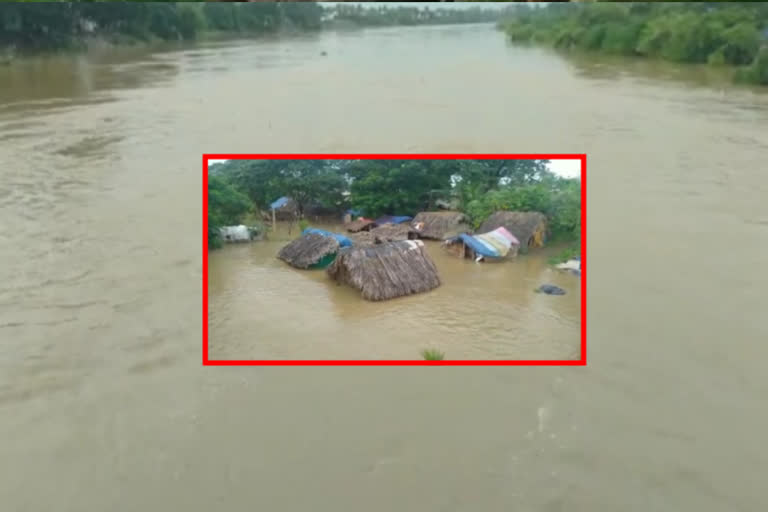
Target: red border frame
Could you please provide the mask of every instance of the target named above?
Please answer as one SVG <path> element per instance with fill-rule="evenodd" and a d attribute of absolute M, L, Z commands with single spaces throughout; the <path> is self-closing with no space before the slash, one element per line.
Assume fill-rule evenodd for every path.
<path fill-rule="evenodd" d="M 203 340 L 202 353 L 204 366 L 503 366 L 507 365 L 524 366 L 587 366 L 586 355 L 586 154 L 204 154 L 202 159 L 203 169 L 203 241 L 202 245 L 203 257 Z M 581 163 L 581 207 L 581 311 L 581 343 L 580 360 L 449 360 L 435 361 L 413 360 L 209 360 L 208 339 L 208 239 L 207 233 L 208 211 L 208 163 L 210 159 L 217 160 L 315 159 L 396 159 L 400 160 L 411 159 L 544 159 L 549 160 L 578 159 Z"/>

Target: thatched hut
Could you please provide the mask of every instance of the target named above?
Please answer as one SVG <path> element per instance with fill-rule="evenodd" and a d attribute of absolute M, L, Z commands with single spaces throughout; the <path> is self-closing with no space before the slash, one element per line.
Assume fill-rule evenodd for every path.
<path fill-rule="evenodd" d="M 318 268 L 325 268 L 335 259 L 340 248 L 340 244 L 334 237 L 321 235 L 316 233 L 308 233 L 284 246 L 279 252 L 277 256 L 278 258 L 295 267 L 303 269 Z"/>
<path fill-rule="evenodd" d="M 355 246 L 371 246 L 384 243 L 412 239 L 417 237 L 412 233 L 409 224 L 386 224 L 386 225 L 374 227 L 369 231 L 362 231 L 350 234 L 349 237 L 353 241 Z"/>
<path fill-rule="evenodd" d="M 544 214 L 537 212 L 520 212 L 500 211 L 494 213 L 484 221 L 480 228 L 479 232 L 486 232 L 494 230 L 500 227 L 504 227 L 520 241 L 520 247 L 522 251 L 526 251 L 530 249 L 543 247 L 546 241 L 547 229 L 547 220 Z"/>
<path fill-rule="evenodd" d="M 445 241 L 444 246 L 449 253 L 455 256 L 482 261 L 488 259 L 492 261 L 498 261 L 508 258 L 513 258 L 517 255 L 520 244 L 516 237 L 503 227 L 487 233 L 476 235 L 462 234 L 454 238 Z"/>
<path fill-rule="evenodd" d="M 406 224 L 386 224 L 386 225 L 374 227 L 370 232 L 376 238 L 384 242 L 389 242 L 407 240 L 415 237 L 411 230 L 410 225 Z"/>
<path fill-rule="evenodd" d="M 270 208 L 269 219 L 274 212 L 275 220 L 285 221 L 294 219 L 298 217 L 298 204 L 293 199 L 284 196 L 276 200 L 270 204 Z"/>
<path fill-rule="evenodd" d="M 440 211 L 438 212 L 422 212 L 416 215 L 411 224 L 412 231 L 420 238 L 440 240 L 444 240 L 456 236 L 461 233 L 470 231 L 470 227 L 468 219 L 463 213 L 452 211 Z"/>
<path fill-rule="evenodd" d="M 378 301 L 429 291 L 438 287 L 441 283 L 436 267 L 426 251 L 422 241 L 416 240 L 407 240 L 376 245 L 369 247 L 355 247 L 342 249 L 335 260 L 327 269 L 328 275 L 337 282 L 347 284 L 361 291 L 363 298 L 367 300 Z"/>
<path fill-rule="evenodd" d="M 348 232 L 355 233 L 362 231 L 369 231 L 376 226 L 375 222 L 373 220 L 362 218 L 356 220 L 348 223 L 344 226 Z"/>

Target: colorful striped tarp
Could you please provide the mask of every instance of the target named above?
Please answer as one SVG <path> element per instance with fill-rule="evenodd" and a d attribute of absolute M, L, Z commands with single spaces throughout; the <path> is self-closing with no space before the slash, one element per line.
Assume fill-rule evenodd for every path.
<path fill-rule="evenodd" d="M 507 230 L 503 226 L 493 231 L 478 235 L 473 235 L 463 234 L 458 237 L 469 247 L 473 249 L 476 253 L 486 257 L 493 257 L 498 258 L 505 257 L 509 252 L 513 245 L 520 245 L 519 241 Z"/>

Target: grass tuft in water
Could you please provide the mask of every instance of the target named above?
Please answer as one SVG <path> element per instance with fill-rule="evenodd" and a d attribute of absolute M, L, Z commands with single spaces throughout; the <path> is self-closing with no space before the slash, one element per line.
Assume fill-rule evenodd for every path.
<path fill-rule="evenodd" d="M 422 357 L 426 360 L 436 361 L 439 360 L 444 360 L 445 354 L 435 349 L 426 349 L 421 352 Z"/>

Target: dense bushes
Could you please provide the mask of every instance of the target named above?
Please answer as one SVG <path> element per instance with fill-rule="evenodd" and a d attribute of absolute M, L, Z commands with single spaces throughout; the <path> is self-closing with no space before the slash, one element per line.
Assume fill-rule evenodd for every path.
<path fill-rule="evenodd" d="M 562 49 L 579 49 L 625 55 L 633 55 L 658 58 L 677 62 L 702 63 L 747 67 L 737 75 L 748 82 L 768 84 L 759 56 L 761 44 L 768 39 L 768 3 L 727 3 L 721 4 L 681 3 L 677 4 L 655 3 L 581 3 L 577 4 L 552 4 L 548 7 L 523 11 L 505 23 L 503 27 L 511 41 L 543 43 Z"/>
<path fill-rule="evenodd" d="M 223 226 L 241 224 L 243 217 L 252 210 L 252 205 L 248 197 L 236 189 L 223 178 L 218 176 L 208 176 L 208 248 L 220 247 L 221 241 L 219 234 L 219 228 Z"/>
<path fill-rule="evenodd" d="M 581 185 L 579 180 L 573 179 L 551 178 L 538 183 L 522 186 L 501 186 L 468 203 L 465 207 L 466 212 L 477 228 L 488 216 L 497 211 L 505 210 L 514 211 L 536 211 L 544 213 L 548 218 L 551 235 L 554 239 L 579 241 L 581 233 Z"/>

